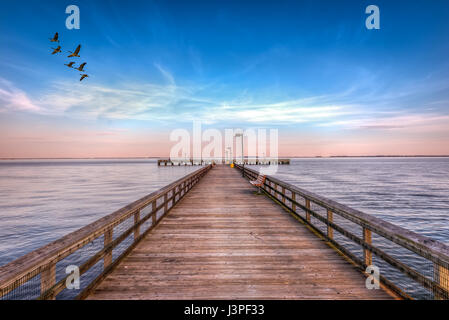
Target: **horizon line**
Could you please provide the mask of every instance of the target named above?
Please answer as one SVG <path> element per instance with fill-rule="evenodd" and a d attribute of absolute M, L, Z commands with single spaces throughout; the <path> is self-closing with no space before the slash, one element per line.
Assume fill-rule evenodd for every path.
<path fill-rule="evenodd" d="M 0 157 L 0 160 L 63 160 L 77 160 L 100 159 L 167 159 L 170 157 L 152 156 L 128 156 L 126 157 Z M 449 157 L 449 155 L 335 155 L 327 156 L 315 155 L 310 156 L 278 156 L 277 159 L 294 158 L 375 158 L 390 157 L 388 158 L 401 157 Z M 245 158 L 249 158 L 246 155 Z"/>

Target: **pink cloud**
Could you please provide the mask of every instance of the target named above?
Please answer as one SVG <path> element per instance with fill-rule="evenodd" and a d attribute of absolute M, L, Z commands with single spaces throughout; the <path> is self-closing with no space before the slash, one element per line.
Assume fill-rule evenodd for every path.
<path fill-rule="evenodd" d="M 0 110 L 10 109 L 15 110 L 19 110 L 34 111 L 36 112 L 41 110 L 41 108 L 32 102 L 28 97 L 25 92 L 21 91 L 22 90 L 16 88 L 12 83 L 0 77 Z"/>

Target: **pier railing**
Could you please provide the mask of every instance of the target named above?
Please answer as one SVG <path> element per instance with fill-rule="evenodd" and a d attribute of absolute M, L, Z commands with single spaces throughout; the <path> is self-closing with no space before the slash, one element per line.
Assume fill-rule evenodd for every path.
<path fill-rule="evenodd" d="M 58 296 L 65 299 L 84 298 L 90 291 L 97 284 L 129 253 L 142 238 L 156 226 L 170 209 L 207 173 L 212 165 L 208 165 L 130 204 L 123 208 L 26 255 L 0 268 L 0 299 L 54 299 Z"/>
<path fill-rule="evenodd" d="M 449 246 L 437 241 L 400 227 L 383 220 L 284 182 L 271 176 L 267 176 L 263 188 L 270 197 L 281 205 L 325 240 L 353 263 L 368 276 L 375 276 L 375 270 L 374 266 L 379 268 L 379 282 L 397 295 L 404 298 L 433 299 L 449 299 Z M 258 171 L 237 165 L 237 169 L 241 170 L 245 176 L 251 180 L 256 180 L 258 176 Z"/>

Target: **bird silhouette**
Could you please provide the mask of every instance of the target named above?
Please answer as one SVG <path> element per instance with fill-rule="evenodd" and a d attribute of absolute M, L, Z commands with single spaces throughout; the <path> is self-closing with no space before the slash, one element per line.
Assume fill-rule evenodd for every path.
<path fill-rule="evenodd" d="M 51 48 L 55 51 L 52 52 L 53 55 L 57 53 L 60 53 L 61 51 L 61 46 L 56 47 L 58 48 Z"/>
<path fill-rule="evenodd" d="M 81 82 L 84 78 L 89 77 L 87 74 L 80 74 L 81 76 L 80 80 Z"/>
<path fill-rule="evenodd" d="M 58 36 L 58 32 L 56 32 L 53 38 L 49 38 L 51 42 L 58 42 L 59 44 Z"/>
<path fill-rule="evenodd" d="M 73 68 L 73 64 L 76 62 L 70 62 L 67 64 L 63 64 L 65 65 L 69 67 L 69 68 Z"/>
<path fill-rule="evenodd" d="M 86 64 L 86 62 L 82 63 L 78 68 L 74 68 L 77 70 L 82 72 L 83 71 L 85 70 L 83 69 Z"/>
<path fill-rule="evenodd" d="M 81 45 L 78 45 L 78 46 L 75 50 L 74 52 L 70 51 L 67 51 L 71 53 L 68 57 L 80 57 L 79 54 L 79 50 L 80 52 Z"/>

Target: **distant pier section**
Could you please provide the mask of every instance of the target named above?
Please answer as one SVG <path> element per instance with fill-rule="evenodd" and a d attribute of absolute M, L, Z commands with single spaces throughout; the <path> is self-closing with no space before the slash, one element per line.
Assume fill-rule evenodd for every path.
<path fill-rule="evenodd" d="M 198 165 L 221 164 L 230 164 L 232 163 L 242 165 L 240 164 L 251 165 L 290 165 L 290 159 L 264 158 L 263 159 L 259 158 L 232 159 L 192 159 L 194 158 L 186 159 L 177 159 L 163 158 L 158 160 L 158 166 L 177 166 Z"/>

